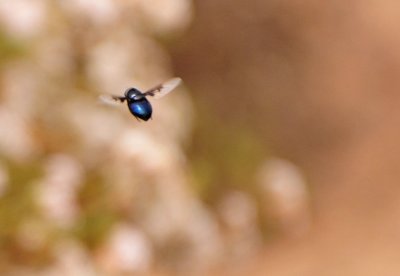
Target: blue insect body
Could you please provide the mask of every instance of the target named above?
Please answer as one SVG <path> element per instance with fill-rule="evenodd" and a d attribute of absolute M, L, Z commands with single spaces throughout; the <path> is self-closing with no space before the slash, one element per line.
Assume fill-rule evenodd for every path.
<path fill-rule="evenodd" d="M 150 119 L 152 114 L 152 107 L 150 103 L 146 98 L 144 94 L 138 90 L 134 88 L 129 88 L 125 93 L 125 98 L 127 101 L 128 107 L 130 111 L 135 117 L 143 120 L 146 121 Z"/>
<path fill-rule="evenodd" d="M 124 96 L 104 95 L 100 96 L 100 99 L 104 102 L 109 103 L 114 102 L 118 102 L 122 103 L 126 100 L 129 109 L 133 116 L 137 118 L 145 121 L 149 120 L 152 116 L 152 107 L 150 103 L 146 97 L 149 96 L 156 98 L 159 98 L 167 94 L 173 90 L 181 82 L 181 78 L 174 78 L 149 90 L 143 93 L 135 88 L 131 88 L 127 89 Z"/>

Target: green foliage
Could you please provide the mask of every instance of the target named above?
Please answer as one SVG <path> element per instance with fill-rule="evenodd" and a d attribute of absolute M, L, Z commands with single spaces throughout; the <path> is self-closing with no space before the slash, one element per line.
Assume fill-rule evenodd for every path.
<path fill-rule="evenodd" d="M 10 184 L 5 189 L 4 193 L 0 198 L 0 239 L 2 244 L 6 243 L 10 236 L 13 236 L 21 222 L 25 219 L 30 218 L 36 214 L 36 210 L 34 200 L 34 180 L 39 178 L 42 173 L 41 169 L 34 164 L 30 163 L 31 164 L 9 164 L 8 168 L 10 175 Z"/>
<path fill-rule="evenodd" d="M 109 232 L 114 223 L 117 219 L 117 215 L 114 213 L 108 197 L 109 192 L 107 186 L 102 183 L 98 177 L 92 176 L 86 183 L 81 190 L 79 195 L 80 207 L 81 207 L 80 218 L 76 224 L 74 232 L 77 236 L 91 248 L 96 247 L 104 238 Z"/>
<path fill-rule="evenodd" d="M 11 38 L 5 34 L 5 33 L 0 30 L 0 63 L 19 56 L 26 54 L 27 50 L 24 46 L 26 46 L 24 44 Z"/>
<path fill-rule="evenodd" d="M 211 110 L 205 110 L 206 108 L 202 106 L 199 112 L 192 146 L 188 153 L 192 162 L 194 189 L 199 193 L 201 197 L 207 201 L 214 201 L 227 189 L 239 189 L 251 192 L 254 187 L 254 179 L 248 176 L 254 176 L 259 163 L 267 156 L 260 138 L 256 136 L 254 132 L 243 123 L 237 122 L 234 123 L 221 121 Z"/>

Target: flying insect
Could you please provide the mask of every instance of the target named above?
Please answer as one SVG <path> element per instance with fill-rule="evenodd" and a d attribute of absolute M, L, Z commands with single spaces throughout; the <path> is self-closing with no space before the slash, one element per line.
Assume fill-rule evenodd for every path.
<path fill-rule="evenodd" d="M 142 92 L 135 88 L 129 88 L 125 91 L 124 96 L 108 95 L 102 95 L 99 97 L 101 101 L 108 104 L 119 103 L 124 103 L 126 100 L 128 108 L 132 115 L 140 121 L 140 120 L 148 121 L 152 116 L 152 106 L 146 97 L 153 97 L 156 99 L 160 98 L 166 95 L 172 91 L 183 81 L 179 78 L 173 78 L 156 86 L 144 92 Z"/>

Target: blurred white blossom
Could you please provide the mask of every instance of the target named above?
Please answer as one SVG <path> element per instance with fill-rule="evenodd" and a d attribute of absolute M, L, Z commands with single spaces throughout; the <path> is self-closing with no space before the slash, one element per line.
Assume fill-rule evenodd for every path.
<path fill-rule="evenodd" d="M 29 123 L 7 107 L 0 105 L 0 128 L 2 131 L 0 137 L 0 153 L 1 153 L 11 159 L 19 161 L 27 160 L 33 156 L 37 151 L 36 146 L 30 131 L 30 127 Z"/>
<path fill-rule="evenodd" d="M 27 39 L 39 34 L 44 28 L 46 24 L 47 14 L 47 6 L 45 1 L 41 0 L 17 0 L 9 1 L 5 0 L 0 2 L 0 24 L 4 26 L 9 35 L 13 36 L 17 38 L 22 38 Z"/>
<path fill-rule="evenodd" d="M 59 1 L 63 7 L 75 17 L 87 18 L 91 20 L 95 25 L 100 25 L 108 24 L 116 20 L 119 15 L 117 2 L 112 0 L 69 0 L 67 1 Z"/>
<path fill-rule="evenodd" d="M 132 46 L 134 47 L 129 34 L 122 39 L 114 36 L 117 34 L 113 33 L 110 38 L 95 45 L 94 46 L 89 56 L 87 71 L 90 83 L 91 83 L 98 93 L 115 94 L 123 94 L 127 86 L 123 85 L 134 81 L 134 72 L 141 69 L 140 68 L 136 68 L 132 61 L 132 50 L 136 53 L 138 49 L 133 50 Z"/>
<path fill-rule="evenodd" d="M 78 100 L 74 99 L 65 104 L 61 109 L 65 117 L 72 129 L 80 139 L 82 144 L 82 148 L 81 155 L 87 157 L 87 160 L 92 159 L 93 155 L 98 153 L 107 146 L 112 145 L 116 140 L 116 136 L 125 129 L 126 125 L 118 113 L 112 113 L 112 110 L 106 109 L 95 99 L 86 99 L 82 97 Z"/>
<path fill-rule="evenodd" d="M 83 182 L 83 171 L 79 163 L 71 156 L 59 154 L 60 155 L 51 156 L 48 161 L 44 178 L 38 184 L 39 188 L 38 192 L 39 202 L 42 208 L 44 215 L 50 219 L 56 224 L 62 227 L 70 227 L 76 218 L 78 213 L 77 196 L 77 190 Z"/>
<path fill-rule="evenodd" d="M 134 129 L 124 131 L 114 144 L 114 151 L 117 158 L 137 164 L 137 166 L 145 171 L 154 172 L 158 172 L 160 169 L 164 171 L 166 166 L 169 167 L 172 156 L 177 156 L 171 150 L 171 148 L 166 146 L 162 141 L 162 137 L 157 138 L 150 134 L 150 133 Z"/>
<path fill-rule="evenodd" d="M 229 193 L 223 198 L 218 207 L 219 214 L 227 228 L 227 235 L 225 235 L 227 246 L 232 252 L 234 257 L 239 258 L 249 257 L 253 254 L 260 248 L 261 240 L 261 234 L 258 228 L 258 213 L 255 200 L 243 192 L 235 191 Z"/>
<path fill-rule="evenodd" d="M 190 22 L 192 18 L 192 2 L 187 0 L 155 0 L 151 1 L 139 0 L 132 0 L 133 6 L 143 13 L 143 19 L 155 32 L 159 33 L 163 33 L 180 30 L 186 28 Z"/>
<path fill-rule="evenodd" d="M 153 261 L 153 257 L 152 248 L 150 242 L 141 231 L 127 224 L 122 224 L 115 226 L 109 238 L 100 253 L 99 259 L 104 270 L 114 275 L 122 273 L 134 273 L 143 272 L 149 269 Z"/>
<path fill-rule="evenodd" d="M 92 276 L 99 275 L 95 268 L 88 251 L 83 247 L 83 245 L 75 241 L 70 240 L 66 240 L 57 244 L 54 249 L 55 261 L 52 266 L 50 266 L 40 274 L 46 276 L 66 275 L 87 276 Z"/>
<path fill-rule="evenodd" d="M 270 159 L 261 167 L 259 174 L 259 182 L 264 193 L 265 202 L 271 202 L 273 215 L 277 217 L 285 231 L 292 235 L 300 235 L 305 233 L 309 228 L 311 222 L 310 209 L 309 192 L 307 188 L 306 182 L 302 173 L 295 165 L 285 160 L 279 159 Z"/>
<path fill-rule="evenodd" d="M 1 84 L 3 91 L 3 96 L 2 98 L 4 106 L 10 109 L 9 112 L 13 116 L 20 118 L 28 123 L 32 118 L 32 117 L 38 109 L 37 103 L 41 101 L 39 90 L 40 77 L 36 69 L 32 64 L 25 62 L 15 62 L 8 64 L 6 69 L 2 72 L 1 80 L 2 80 Z"/>

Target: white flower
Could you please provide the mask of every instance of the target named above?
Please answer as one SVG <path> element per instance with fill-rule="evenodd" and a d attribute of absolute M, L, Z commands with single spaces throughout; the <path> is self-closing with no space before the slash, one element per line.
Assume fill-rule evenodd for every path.
<path fill-rule="evenodd" d="M 116 226 L 105 245 L 102 252 L 101 258 L 101 262 L 107 271 L 116 273 L 126 272 L 124 273 L 145 272 L 150 266 L 153 259 L 151 246 L 148 240 L 141 231 L 127 224 L 121 224 Z"/>
<path fill-rule="evenodd" d="M 83 177 L 82 169 L 77 161 L 68 155 L 59 155 L 51 156 L 47 164 L 45 178 L 39 182 L 39 202 L 42 207 L 44 215 L 53 221 L 58 225 L 62 227 L 69 227 L 75 220 L 78 214 L 77 195 L 77 190 L 82 183 Z"/>
<path fill-rule="evenodd" d="M 9 34 L 19 38 L 29 38 L 36 35 L 44 28 L 45 24 L 46 15 L 47 11 L 45 1 L 39 0 L 15 0 L 11 1 L 7 0 L 2 0 L 4 1 L 0 1 L 0 23 L 4 26 L 6 30 Z"/>
<path fill-rule="evenodd" d="M 309 196 L 305 180 L 300 170 L 293 164 L 285 160 L 277 159 L 271 159 L 266 162 L 260 170 L 259 179 L 261 187 L 265 193 L 265 201 L 272 204 L 273 211 L 281 223 L 284 230 L 291 234 L 296 235 L 302 234 L 308 230 L 310 222 Z"/>

